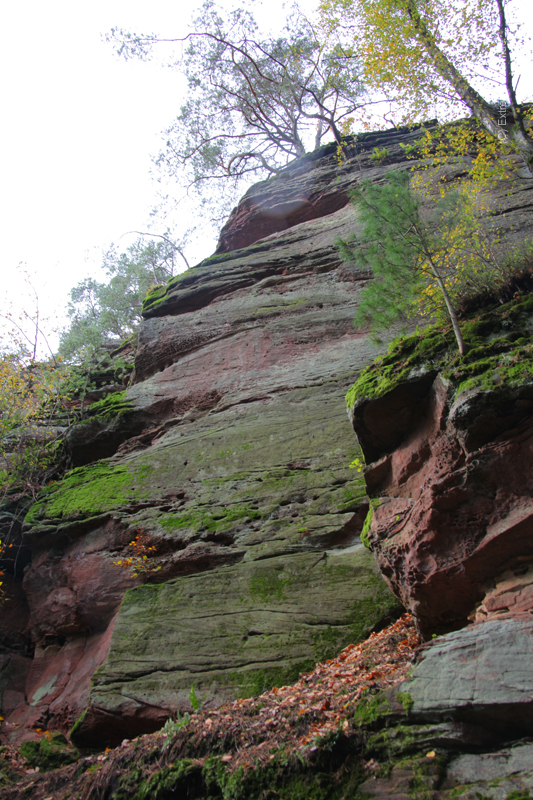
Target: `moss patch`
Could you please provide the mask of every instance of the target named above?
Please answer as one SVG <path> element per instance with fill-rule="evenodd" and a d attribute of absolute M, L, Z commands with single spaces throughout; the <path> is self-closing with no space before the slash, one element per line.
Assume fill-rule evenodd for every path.
<path fill-rule="evenodd" d="M 188 269 L 181 273 L 169 279 L 167 284 L 159 285 L 148 291 L 143 301 L 142 310 L 143 315 L 157 307 L 178 284 L 182 283 L 186 284 L 191 279 L 196 276 L 199 267 L 194 267 Z"/>
<path fill-rule="evenodd" d="M 381 717 L 388 714 L 390 710 L 390 706 L 386 697 L 382 692 L 374 695 L 364 695 L 357 707 L 354 714 L 354 722 L 359 726 L 368 725 L 372 724 Z"/>
<path fill-rule="evenodd" d="M 112 796 L 117 800 L 131 796 L 135 800 L 162 800 L 172 796 L 189 798 L 193 800 L 258 800 L 268 797 L 275 797 L 281 800 L 335 800 L 352 795 L 362 780 L 362 771 L 355 758 L 338 775 L 332 774 L 328 766 L 340 767 L 342 744 L 335 744 L 329 753 L 330 765 L 303 760 L 288 759 L 281 747 L 272 757 L 269 764 L 255 764 L 246 769 L 233 769 L 219 757 L 213 756 L 203 761 L 184 758 L 158 771 L 134 790 L 135 779 L 128 775 L 123 778 L 118 792 Z"/>
<path fill-rule="evenodd" d="M 142 496 L 143 485 L 148 475 L 154 470 L 150 464 L 143 465 L 137 464 L 130 470 L 124 465 L 113 465 L 106 461 L 100 461 L 93 465 L 72 470 L 60 483 L 53 485 L 40 494 L 38 502 L 31 507 L 26 517 L 26 522 L 32 524 L 42 518 L 61 519 L 82 516 L 94 516 L 105 511 L 122 506 Z"/>
<path fill-rule="evenodd" d="M 401 703 L 404 708 L 408 716 L 414 704 L 414 701 L 410 693 L 406 692 L 396 694 L 396 699 Z"/>
<path fill-rule="evenodd" d="M 103 399 L 96 402 L 91 405 L 88 412 L 90 416 L 100 418 L 109 421 L 120 415 L 133 411 L 133 406 L 132 402 L 126 400 L 126 391 L 112 393 Z"/>
<path fill-rule="evenodd" d="M 371 498 L 369 508 L 363 526 L 360 536 L 361 541 L 365 547 L 370 548 L 369 534 L 374 514 L 374 509 L 380 505 L 380 500 L 377 498 Z"/>
<path fill-rule="evenodd" d="M 173 531 L 188 528 L 196 530 L 220 531 L 229 527 L 234 523 L 246 519 L 253 520 L 261 518 L 261 514 L 251 506 L 244 504 L 234 504 L 228 507 L 212 508 L 208 511 L 202 507 L 196 507 L 181 513 L 172 514 L 172 513 L 162 515 L 157 521 L 166 531 Z"/>
<path fill-rule="evenodd" d="M 76 748 L 69 744 L 65 736 L 60 733 L 53 733 L 45 736 L 39 741 L 32 741 L 24 742 L 20 748 L 20 754 L 30 763 L 32 767 L 37 767 L 42 771 L 54 770 L 78 760 L 80 755 Z"/>
<path fill-rule="evenodd" d="M 519 384 L 533 380 L 533 346 L 531 339 L 533 328 L 533 296 L 517 298 L 507 304 L 490 308 L 475 317 L 462 321 L 461 327 L 468 350 L 464 357 L 457 353 L 451 328 L 443 326 L 431 326 L 419 333 L 397 339 L 391 343 L 387 353 L 365 369 L 346 395 L 346 403 L 351 409 L 358 402 L 387 394 L 399 385 L 431 371 L 440 372 L 445 380 L 450 382 L 456 390 L 456 395 L 465 390 L 478 388 L 488 390 Z"/>

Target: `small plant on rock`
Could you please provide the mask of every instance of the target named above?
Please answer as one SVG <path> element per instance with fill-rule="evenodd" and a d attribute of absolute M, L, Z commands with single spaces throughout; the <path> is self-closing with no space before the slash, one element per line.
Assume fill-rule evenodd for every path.
<path fill-rule="evenodd" d="M 149 560 L 157 551 L 156 546 L 150 544 L 150 537 L 140 529 L 134 539 L 128 545 L 131 554 L 122 559 L 113 562 L 113 565 L 123 568 L 133 570 L 132 577 L 137 577 L 140 573 L 160 571 L 160 566 L 153 567 Z"/>

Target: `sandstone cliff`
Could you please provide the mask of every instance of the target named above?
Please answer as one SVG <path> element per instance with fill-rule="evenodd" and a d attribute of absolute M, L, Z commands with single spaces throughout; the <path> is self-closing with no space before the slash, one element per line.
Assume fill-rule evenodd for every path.
<path fill-rule="evenodd" d="M 529 368 L 530 306 L 520 299 L 471 323 L 472 356 L 465 367 L 454 363 L 442 332 L 409 339 L 363 376 L 349 396 L 358 443 L 345 414 L 344 393 L 379 351 L 352 323 L 360 289 L 370 276 L 340 263 L 333 240 L 358 228 L 347 190 L 363 176 L 378 180 L 399 164 L 409 168 L 403 147 L 417 138 L 417 131 L 394 131 L 362 137 L 340 165 L 334 147 L 323 148 L 247 194 L 223 231 L 217 254 L 147 296 L 131 386 L 93 406 L 86 422 L 70 432 L 68 442 L 74 469 L 44 492 L 26 516 L 23 537 L 31 561 L 7 601 L 1 668 L 5 742 L 37 737 L 36 728 L 65 731 L 78 745 L 100 747 L 158 729 L 169 716 L 188 709 L 192 684 L 209 708 L 296 679 L 297 674 L 397 617 L 402 604 L 412 612 L 424 637 L 445 633 L 424 651 L 411 683 L 368 712 L 365 722 L 393 730 L 393 737 L 365 744 L 367 759 L 386 757 L 394 778 L 364 783 L 365 793 L 389 796 L 405 791 L 418 768 L 401 766 L 406 757 L 425 763 L 423 749 L 488 752 L 532 731 L 529 672 L 530 482 L 529 422 L 533 401 Z M 486 213 L 486 225 L 510 243 L 522 241 L 533 232 L 531 181 L 510 179 L 497 185 Z M 132 556 L 131 542 L 137 534 L 150 550 L 136 576 L 112 563 Z M 334 745 L 360 759 L 360 728 L 355 723 Z M 429 791 L 455 780 L 443 756 L 424 785 Z M 464 163 L 433 172 L 446 180 L 463 180 Z M 362 447 L 368 465 L 363 476 L 347 467 Z M 385 164 L 372 159 L 372 148 L 380 145 L 390 152 Z M 506 762 L 528 757 L 525 750 L 516 749 Z M 498 654 L 513 652 L 508 670 Z M 378 560 L 360 541 L 361 532 Z"/>

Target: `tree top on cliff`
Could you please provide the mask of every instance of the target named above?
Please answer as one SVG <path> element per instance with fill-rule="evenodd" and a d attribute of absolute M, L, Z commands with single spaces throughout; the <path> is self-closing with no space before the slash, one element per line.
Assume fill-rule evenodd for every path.
<path fill-rule="evenodd" d="M 277 173 L 291 160 L 319 146 L 326 137 L 340 141 L 353 119 L 368 102 L 358 72 L 354 55 L 335 41 L 319 36 L 312 24 L 297 11 L 293 11 L 280 35 L 262 35 L 251 12 L 240 9 L 225 13 L 210 0 L 206 0 L 193 21 L 193 31 L 183 39 L 165 39 L 114 29 L 108 37 L 122 57 L 152 58 L 155 48 L 166 42 L 179 48 L 169 59 L 169 65 L 184 74 L 187 84 L 187 99 L 165 135 L 165 144 L 156 161 L 165 173 L 199 196 L 213 195 L 213 180 L 217 185 L 218 218 L 224 218 L 228 204 L 220 201 L 219 183 L 233 188 L 232 201 L 241 178 L 254 178 Z"/>
<path fill-rule="evenodd" d="M 513 74 L 513 58 L 526 46 L 526 39 L 506 0 L 464 0 L 458 3 L 451 0 L 321 0 L 322 21 L 327 32 L 336 31 L 343 39 L 352 41 L 352 53 L 360 64 L 363 78 L 369 89 L 393 98 L 399 121 L 406 123 L 426 119 L 437 113 L 440 118 L 454 119 L 462 116 L 466 107 L 493 136 L 522 156 L 527 165 L 533 164 L 533 139 L 526 112 L 517 99 L 518 86 L 523 91 L 531 91 L 526 77 Z"/>

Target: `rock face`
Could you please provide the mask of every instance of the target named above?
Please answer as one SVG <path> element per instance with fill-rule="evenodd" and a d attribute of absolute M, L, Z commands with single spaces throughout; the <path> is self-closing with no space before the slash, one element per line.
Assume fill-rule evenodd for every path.
<path fill-rule="evenodd" d="M 471 349 L 464 360 L 455 359 L 447 342 L 429 334 L 408 338 L 356 384 L 351 415 L 369 464 L 365 471 L 366 484 L 375 506 L 368 540 L 382 571 L 406 607 L 413 612 L 424 635 L 440 633 L 464 626 L 469 621 L 532 613 L 531 577 L 533 518 L 531 465 L 533 456 L 533 368 L 531 339 L 533 299 L 529 296 L 485 312 L 463 326 Z M 393 361 L 402 368 L 390 374 L 389 386 L 381 377 Z M 423 354 L 429 346 L 435 349 L 430 359 Z M 379 380 L 385 389 L 375 393 Z M 372 370 L 377 378 L 372 386 Z"/>
<path fill-rule="evenodd" d="M 487 308 L 462 323 L 469 349 L 465 357 L 456 357 L 449 333 L 432 329 L 400 341 L 373 366 L 365 370 L 347 395 L 352 421 L 366 457 L 365 478 L 371 506 L 363 534 L 391 588 L 413 614 L 427 642 L 410 677 L 391 693 L 408 711 L 407 728 L 394 728 L 387 747 L 409 745 L 416 758 L 393 767 L 388 776 L 367 780 L 358 789 L 373 799 L 430 791 L 435 798 L 484 796 L 496 800 L 529 794 L 533 787 L 530 737 L 533 732 L 533 619 L 533 518 L 531 466 L 533 462 L 533 296 L 525 291 L 506 304 Z M 440 728 L 446 735 L 434 738 L 428 754 L 422 744 L 413 747 L 415 732 Z"/>
<path fill-rule="evenodd" d="M 100 746 L 158 728 L 170 715 L 187 710 L 192 685 L 209 707 L 292 679 L 299 671 L 362 638 L 399 612 L 399 600 L 412 610 L 425 634 L 462 627 L 473 613 L 484 619 L 508 609 L 509 591 L 528 607 L 529 507 L 527 415 L 533 398 L 523 380 L 496 406 L 482 393 L 452 407 L 448 386 L 435 366 L 415 373 L 385 398 L 373 397 L 356 425 L 367 460 L 375 462 L 363 478 L 347 466 L 361 453 L 345 414 L 344 393 L 354 378 L 380 352 L 352 323 L 360 291 L 369 277 L 362 269 L 341 264 L 334 241 L 358 229 L 354 211 L 347 203 L 348 189 L 363 176 L 382 181 L 389 169 L 424 165 L 406 160 L 405 149 L 420 133 L 415 130 L 388 132 L 357 141 L 340 164 L 335 148 L 325 148 L 248 193 L 224 229 L 216 255 L 147 295 L 136 348 L 133 380 L 127 389 L 95 401 L 85 422 L 68 433 L 73 470 L 41 494 L 26 516 L 23 545 L 32 556 L 21 585 L 15 576 L 9 601 L 16 624 L 7 625 L 0 676 L 5 722 L 2 735 L 11 741 L 35 737 L 35 728 L 68 731 L 79 746 Z M 530 186 L 510 180 L 499 185 L 487 202 L 486 224 L 510 244 L 523 238 Z M 360 539 L 369 507 L 367 492 L 383 501 L 375 511 L 370 540 L 390 591 Z M 429 177 L 460 181 L 465 166 L 456 163 Z M 482 513 L 489 522 L 468 539 L 464 533 Z M 424 539 L 423 526 L 441 514 L 442 525 Z M 474 500 L 463 503 L 465 481 L 477 488 Z M 389 152 L 382 164 L 371 153 L 377 144 Z M 495 580 L 493 564 L 504 546 L 500 577 Z M 440 506 L 426 503 L 426 496 L 443 497 Z M 523 313 L 517 311 L 527 338 L 530 330 Z M 413 517 L 410 539 L 401 525 Z M 447 439 L 441 434 L 447 424 L 456 426 Z M 496 471 L 506 472 L 501 486 Z"/>
<path fill-rule="evenodd" d="M 216 253 L 226 253 L 240 248 L 244 248 L 273 233 L 286 230 L 307 221 L 329 215 L 346 206 L 354 179 L 353 158 L 357 156 L 360 167 L 368 169 L 369 159 L 375 148 L 386 148 L 389 152 L 389 163 L 402 159 L 402 152 L 399 146 L 415 140 L 419 135 L 419 129 L 404 128 L 391 131 L 373 132 L 347 138 L 344 143 L 350 157 L 347 161 L 338 153 L 337 143 L 327 144 L 290 164 L 281 174 L 281 180 L 268 180 L 254 185 L 245 195 L 231 214 L 220 235 Z M 436 123 L 430 123 L 426 126 L 431 129 Z"/>
<path fill-rule="evenodd" d="M 418 721 L 455 720 L 489 730 L 496 731 L 499 737 L 511 740 L 530 733 L 533 728 L 533 698 L 531 694 L 531 676 L 533 668 L 533 625 L 530 619 L 493 619 L 476 626 L 471 626 L 439 638 L 426 651 L 411 680 L 402 685 L 402 691 L 409 691 L 412 702 L 411 716 Z"/>
<path fill-rule="evenodd" d="M 300 671 L 312 668 L 318 656 L 333 655 L 341 642 L 363 639 L 371 625 L 391 613 L 391 594 L 362 547 L 335 551 L 309 552 L 248 561 L 127 593 L 115 625 L 108 659 L 94 677 L 89 709 L 72 734 L 74 740 L 97 746 L 104 729 L 109 741 L 117 742 L 150 729 L 159 730 L 170 712 L 175 713 L 187 707 L 191 685 L 204 702 L 230 700 L 236 695 L 247 696 L 261 693 L 266 687 L 294 682 Z"/>
<path fill-rule="evenodd" d="M 80 743 L 115 742 L 127 728 L 139 732 L 157 729 L 171 713 L 186 710 L 192 683 L 212 705 L 292 677 L 301 667 L 328 655 L 398 612 L 398 603 L 378 576 L 373 558 L 358 543 L 368 504 L 362 482 L 348 465 L 360 452 L 345 415 L 343 395 L 354 374 L 373 359 L 377 350 L 352 324 L 358 294 L 368 275 L 340 262 L 334 242 L 357 226 L 346 192 L 365 167 L 376 179 L 405 157 L 399 145 L 413 140 L 416 132 L 390 133 L 391 164 L 377 165 L 360 149 L 340 168 L 334 150 L 327 148 L 266 185 L 264 209 L 283 193 L 289 198 L 314 185 L 322 198 L 314 217 L 301 217 L 279 227 L 251 231 L 246 248 L 213 257 L 148 296 L 136 350 L 134 380 L 128 389 L 95 402 L 85 423 L 69 432 L 68 441 L 74 470 L 43 493 L 26 518 L 24 541 L 32 556 L 20 594 L 20 619 L 24 616 L 25 650 L 16 657 L 7 651 L 3 668 L 8 738 L 31 736 L 36 727 L 67 731 L 83 713 L 73 737 Z M 234 222 L 226 232 L 234 249 L 241 223 Z M 162 619 L 176 621 L 166 643 Z M 113 563 L 134 558 L 128 570 Z M 147 665 L 147 653 L 159 655 Z"/>

